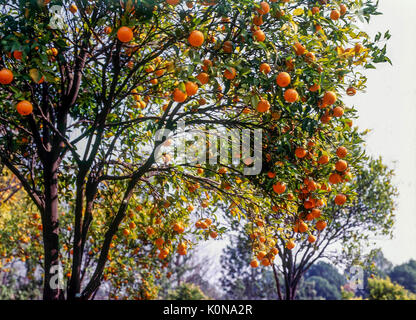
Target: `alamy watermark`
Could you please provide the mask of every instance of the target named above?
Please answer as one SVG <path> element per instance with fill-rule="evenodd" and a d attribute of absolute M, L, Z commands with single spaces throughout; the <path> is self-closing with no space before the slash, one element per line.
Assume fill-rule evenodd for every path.
<path fill-rule="evenodd" d="M 174 135 L 173 131 L 165 128 L 161 129 L 156 132 L 155 140 L 158 145 L 155 151 L 155 160 L 160 163 L 174 160 L 179 163 L 184 163 L 188 165 L 205 164 L 213 165 L 236 166 L 244 164 L 243 175 L 256 175 L 262 172 L 262 129 L 210 129 L 206 130 L 200 129 L 186 129 L 184 121 L 179 121 Z"/>

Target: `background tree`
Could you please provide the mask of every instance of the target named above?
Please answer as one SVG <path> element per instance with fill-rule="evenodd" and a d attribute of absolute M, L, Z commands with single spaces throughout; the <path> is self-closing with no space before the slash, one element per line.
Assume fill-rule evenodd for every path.
<path fill-rule="evenodd" d="M 157 292 L 147 289 L 158 275 L 153 265 L 163 266 L 174 251 L 185 254 L 192 245 L 190 234 L 197 234 L 196 240 L 218 235 L 222 231 L 215 218 L 215 207 L 220 203 L 239 216 L 243 211 L 249 221 L 267 221 L 267 233 L 285 235 L 306 199 L 304 194 L 288 192 L 300 189 L 306 171 L 320 184 L 327 186 L 329 180 L 339 185 L 332 190 L 311 195 L 322 204 L 338 195 L 342 199 L 354 199 L 353 190 L 343 187 L 361 154 L 345 148 L 363 142 L 351 127 L 356 111 L 343 106 L 341 92 L 352 94 L 366 87 L 361 67 L 374 68 L 373 63 L 388 61 L 380 35 L 373 41 L 354 24 L 357 17 L 368 19 L 377 12 L 374 4 L 349 1 L 343 7 L 339 2 L 315 4 L 305 0 L 292 3 L 223 0 L 186 2 L 182 1 L 101 1 L 93 3 L 84 0 L 51 2 L 46 1 L 2 0 L 0 11 L 1 60 L 0 161 L 19 181 L 40 214 L 43 251 L 44 299 L 91 299 L 108 276 L 116 274 L 126 280 L 117 280 L 115 288 L 122 292 L 127 290 L 125 281 L 136 281 L 128 287 L 139 293 L 137 298 L 152 298 Z M 182 119 L 187 132 L 216 129 L 227 134 L 233 129 L 263 129 L 263 172 L 250 180 L 244 173 L 254 162 L 243 149 L 234 156 L 243 160 L 239 165 L 229 166 L 225 163 L 197 165 L 180 154 L 174 161 L 169 151 L 159 153 L 160 147 L 169 147 L 170 139 L 158 137 L 161 129 L 173 131 L 170 138 L 179 138 Z M 68 281 L 67 291 L 50 283 L 66 254 L 65 276 Z M 215 144 L 189 139 L 186 144 L 203 155 L 202 146 L 214 148 Z M 317 158 L 340 150 L 338 157 L 318 167 Z M 55 3 L 62 5 L 64 11 L 60 15 L 53 11 Z M 200 222 L 195 228 L 190 224 Z"/>
<path fill-rule="evenodd" d="M 205 300 L 209 299 L 207 298 L 199 287 L 193 284 L 187 283 L 185 282 L 178 286 L 175 290 L 170 293 L 169 292 L 168 299 L 171 300 Z"/>
<path fill-rule="evenodd" d="M 375 278 L 368 278 L 369 291 L 369 295 L 368 299 L 371 300 L 416 300 L 416 296 L 408 291 L 403 287 L 397 284 L 392 283 L 389 277 L 385 279 Z"/>
<path fill-rule="evenodd" d="M 391 280 L 396 283 L 402 286 L 413 293 L 416 293 L 416 261 L 412 259 L 410 261 L 394 267 L 388 274 Z"/>

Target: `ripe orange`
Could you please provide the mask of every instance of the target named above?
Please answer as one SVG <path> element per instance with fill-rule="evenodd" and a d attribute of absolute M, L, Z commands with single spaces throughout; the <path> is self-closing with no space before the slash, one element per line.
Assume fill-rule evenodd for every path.
<path fill-rule="evenodd" d="M 205 85 L 206 84 L 209 82 L 209 75 L 207 73 L 203 72 L 202 72 L 196 77 L 201 83 L 201 84 Z"/>
<path fill-rule="evenodd" d="M 342 4 L 340 6 L 340 12 L 341 16 L 345 15 L 347 11 L 347 9 L 346 5 Z"/>
<path fill-rule="evenodd" d="M 343 194 L 338 194 L 335 198 L 335 200 L 334 200 L 337 205 L 341 205 L 345 204 L 345 203 L 347 199 L 345 195 Z"/>
<path fill-rule="evenodd" d="M 267 74 L 271 72 L 271 68 L 269 64 L 265 63 L 263 63 L 261 64 L 259 69 L 261 73 Z"/>
<path fill-rule="evenodd" d="M 324 220 L 321 220 L 317 222 L 315 226 L 316 226 L 316 229 L 321 231 L 326 228 L 327 224 Z"/>
<path fill-rule="evenodd" d="M 13 57 L 17 60 L 21 60 L 23 55 L 22 51 L 16 50 L 14 51 L 13 52 Z"/>
<path fill-rule="evenodd" d="M 261 42 L 265 41 L 266 37 L 264 32 L 261 30 L 256 30 L 253 34 L 254 39 L 260 42 Z"/>
<path fill-rule="evenodd" d="M 342 117 L 342 116 L 344 113 L 344 109 L 342 107 L 338 106 L 334 108 L 333 111 L 333 115 L 336 117 Z"/>
<path fill-rule="evenodd" d="M 340 172 L 342 172 L 346 170 L 348 166 L 348 163 L 347 162 L 343 160 L 341 160 L 337 161 L 337 162 L 335 166 L 336 166 L 336 170 Z"/>
<path fill-rule="evenodd" d="M 280 194 L 284 193 L 286 189 L 286 185 L 285 184 L 281 182 L 277 182 L 277 183 L 273 185 L 273 191 L 278 194 Z"/>
<path fill-rule="evenodd" d="M 291 240 L 289 240 L 286 244 L 287 249 L 291 250 L 295 247 L 295 243 Z"/>
<path fill-rule="evenodd" d="M 294 47 L 296 55 L 303 55 L 305 53 L 306 49 L 301 43 L 297 42 L 294 45 Z"/>
<path fill-rule="evenodd" d="M 253 24 L 257 26 L 261 26 L 263 23 L 263 19 L 261 15 L 253 17 Z"/>
<path fill-rule="evenodd" d="M 250 262 L 250 266 L 253 268 L 257 268 L 259 266 L 259 262 L 257 260 L 253 260 Z"/>
<path fill-rule="evenodd" d="M 175 5 L 179 4 L 180 0 L 166 0 L 166 3 L 171 5 Z"/>
<path fill-rule="evenodd" d="M 133 32 L 131 28 L 123 26 L 124 27 L 119 28 L 119 29 L 117 32 L 117 37 L 119 40 L 120 41 L 124 43 L 129 42 L 133 39 Z"/>
<path fill-rule="evenodd" d="M 188 42 L 189 42 L 191 46 L 196 47 L 200 47 L 204 42 L 204 37 L 203 33 L 197 30 L 193 30 L 195 31 L 192 31 L 188 38 Z"/>
<path fill-rule="evenodd" d="M 291 79 L 290 75 L 286 72 L 283 72 L 279 73 L 276 79 L 276 83 L 281 87 L 286 87 L 291 83 Z"/>
<path fill-rule="evenodd" d="M 303 233 L 307 231 L 308 230 L 308 226 L 305 222 L 301 221 L 302 222 L 299 222 L 298 226 L 300 234 L 301 233 Z"/>
<path fill-rule="evenodd" d="M 186 93 L 188 96 L 192 96 L 196 94 L 198 90 L 198 85 L 196 83 L 189 81 L 185 83 Z"/>
<path fill-rule="evenodd" d="M 267 175 L 270 179 L 274 179 L 276 177 L 276 173 L 269 171 L 267 174 Z"/>
<path fill-rule="evenodd" d="M 13 80 L 13 73 L 9 69 L 3 68 L 5 69 L 0 70 L 0 83 L 3 84 L 10 84 Z"/>
<path fill-rule="evenodd" d="M 320 11 L 319 7 L 314 7 L 311 9 L 312 13 L 312 14 L 316 14 L 320 12 Z"/>
<path fill-rule="evenodd" d="M 108 26 L 104 28 L 104 33 L 108 35 L 109 34 L 112 32 L 112 28 Z"/>
<path fill-rule="evenodd" d="M 223 51 L 226 53 L 232 53 L 233 49 L 233 43 L 230 41 L 225 41 L 223 45 Z"/>
<path fill-rule="evenodd" d="M 210 233 L 210 237 L 214 239 L 217 238 L 218 234 L 216 231 L 211 231 Z"/>
<path fill-rule="evenodd" d="M 260 8 L 257 9 L 257 10 L 260 15 L 264 15 L 270 12 L 270 7 L 268 3 L 264 1 L 260 3 Z"/>
<path fill-rule="evenodd" d="M 337 156 L 340 158 L 345 158 L 348 153 L 348 150 L 344 147 L 342 146 L 338 148 L 336 152 Z"/>
<path fill-rule="evenodd" d="M 320 217 L 321 215 L 321 210 L 316 208 L 313 208 L 311 211 L 311 213 L 313 217 L 314 219 L 315 217 L 315 219 Z"/>
<path fill-rule="evenodd" d="M 337 10 L 332 10 L 330 14 L 330 18 L 335 21 L 339 19 L 341 15 L 341 13 Z"/>
<path fill-rule="evenodd" d="M 266 100 L 262 99 L 258 102 L 257 107 L 257 111 L 261 113 L 267 112 L 270 108 L 270 103 Z"/>
<path fill-rule="evenodd" d="M 295 153 L 296 157 L 300 158 L 304 158 L 307 154 L 307 152 L 304 148 L 298 147 L 297 149 L 296 147 Z"/>
<path fill-rule="evenodd" d="M 178 88 L 177 87 L 174 91 L 173 96 L 173 100 L 176 102 L 180 103 L 184 102 L 187 98 L 187 94 Z"/>
<path fill-rule="evenodd" d="M 311 52 L 308 52 L 305 57 L 305 60 L 309 63 L 310 63 L 316 60 L 315 54 Z"/>
<path fill-rule="evenodd" d="M 232 67 L 230 68 L 225 70 L 224 73 L 224 77 L 229 80 L 233 80 L 236 76 L 236 69 Z"/>
<path fill-rule="evenodd" d="M 33 110 L 33 106 L 29 101 L 25 100 L 24 100 L 20 102 L 19 102 L 16 107 L 18 113 L 21 115 L 25 116 L 31 114 Z"/>
<path fill-rule="evenodd" d="M 309 86 L 309 91 L 314 92 L 316 92 L 320 90 L 320 85 L 318 84 L 313 84 L 310 88 Z"/>
<path fill-rule="evenodd" d="M 350 96 L 354 96 L 356 93 L 356 89 L 353 87 L 349 87 L 346 91 L 347 95 Z"/>
<path fill-rule="evenodd" d="M 269 258 L 263 258 L 261 262 L 263 266 L 269 266 L 270 264 L 270 262 Z"/>
<path fill-rule="evenodd" d="M 155 240 L 155 243 L 158 248 L 162 247 L 164 243 L 165 242 L 163 238 L 159 238 Z"/>
<path fill-rule="evenodd" d="M 332 173 L 329 177 L 329 182 L 332 184 L 337 184 L 341 182 L 342 181 L 342 177 L 337 173 Z"/>
<path fill-rule="evenodd" d="M 337 100 L 336 94 L 332 91 L 326 91 L 323 98 L 323 104 L 326 105 L 330 105 L 334 104 Z"/>
<path fill-rule="evenodd" d="M 323 155 L 318 159 L 318 163 L 321 164 L 327 164 L 329 161 L 329 157 L 327 155 Z"/>
<path fill-rule="evenodd" d="M 77 6 L 74 4 L 73 4 L 69 7 L 69 11 L 73 14 L 75 14 L 78 10 Z"/>
<path fill-rule="evenodd" d="M 314 243 L 316 241 L 316 237 L 313 235 L 309 235 L 307 240 L 308 240 L 309 243 Z"/>
<path fill-rule="evenodd" d="M 285 91 L 284 95 L 284 99 L 289 103 L 293 103 L 297 101 L 299 97 L 299 96 L 296 90 L 294 89 L 289 89 Z"/>

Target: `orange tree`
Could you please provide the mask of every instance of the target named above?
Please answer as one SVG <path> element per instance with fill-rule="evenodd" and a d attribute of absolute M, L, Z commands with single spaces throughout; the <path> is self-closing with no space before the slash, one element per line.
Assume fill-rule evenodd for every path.
<path fill-rule="evenodd" d="M 388 61 L 384 48 L 379 46 L 380 36 L 373 41 L 355 25 L 358 18 L 368 20 L 377 8 L 371 1 L 279 1 L 261 2 L 249 0 L 187 1 L 174 0 L 144 1 L 7 1 L 1 0 L 1 62 L 0 160 L 19 180 L 40 214 L 43 245 L 44 299 L 60 299 L 65 297 L 63 288 L 51 284 L 65 248 L 69 249 L 67 299 L 89 299 L 96 293 L 106 275 L 124 270 L 121 260 L 134 259 L 142 248 L 151 251 L 145 256 L 153 261 L 168 259 L 174 250 L 185 255 L 191 241 L 210 236 L 214 238 L 225 229 L 217 227 L 215 212 L 221 206 L 264 227 L 265 234 L 254 235 L 262 243 L 274 228 L 283 233 L 297 221 L 298 213 L 334 200 L 337 189 L 343 192 L 336 199 L 339 204 L 349 197 L 350 189 L 338 187 L 352 175 L 349 170 L 361 155 L 350 153 L 343 145 L 360 143 L 357 133 L 351 130 L 354 109 L 343 106 L 342 93 L 352 95 L 365 88 L 364 68 L 373 68 L 373 63 Z M 262 168 L 256 176 L 246 175 L 248 167 L 255 173 L 259 158 L 246 157 L 244 150 L 233 150 L 234 158 L 243 158 L 238 164 L 222 159 L 196 164 L 179 154 L 174 158 L 167 152 L 160 153 L 161 147 L 168 147 L 176 133 L 178 138 L 182 122 L 186 131 L 217 129 L 220 135 L 229 134 L 230 130 L 263 129 Z M 186 146 L 213 160 L 216 155 L 214 142 L 199 143 L 185 134 Z M 172 138 L 159 140 L 161 129 L 171 133 Z M 328 161 L 326 155 L 336 151 L 340 159 Z M 310 229 L 320 228 L 326 223 L 322 216 L 316 226 L 310 225 Z M 146 283 L 152 270 L 143 273 L 142 281 Z M 305 176 L 310 190 L 302 193 Z M 60 207 L 67 209 L 65 220 L 60 213 Z M 62 245 L 65 238 L 70 239 L 70 247 Z M 267 257 L 272 259 L 277 254 L 274 249 Z M 337 186 L 332 192 L 328 181 Z"/>

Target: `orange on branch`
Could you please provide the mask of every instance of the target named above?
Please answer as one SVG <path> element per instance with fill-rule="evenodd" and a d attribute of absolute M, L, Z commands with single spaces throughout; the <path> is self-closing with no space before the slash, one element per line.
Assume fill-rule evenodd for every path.
<path fill-rule="evenodd" d="M 331 91 L 326 91 L 323 98 L 323 104 L 326 105 L 330 105 L 334 104 L 337 100 L 337 96 L 336 96 L 335 92 Z"/>
<path fill-rule="evenodd" d="M 124 43 L 129 42 L 133 39 L 133 32 L 131 28 L 124 26 L 122 27 L 120 27 L 117 32 L 117 36 L 118 40 Z"/>
<path fill-rule="evenodd" d="M 14 77 L 12 71 L 8 69 L 4 68 L 5 69 L 0 70 L 0 83 L 4 85 L 6 84 L 10 84 L 13 80 Z"/>
<path fill-rule="evenodd" d="M 299 96 L 296 90 L 294 89 L 289 89 L 285 91 L 284 96 L 285 101 L 289 103 L 293 103 L 297 101 L 299 97 Z"/>
<path fill-rule="evenodd" d="M 348 164 L 347 162 L 343 160 L 340 160 L 336 162 L 335 166 L 337 171 L 342 172 L 343 172 L 348 168 Z"/>
<path fill-rule="evenodd" d="M 186 93 L 188 96 L 192 96 L 196 94 L 198 90 L 198 85 L 196 83 L 189 81 L 185 83 Z"/>
<path fill-rule="evenodd" d="M 271 72 L 271 68 L 269 64 L 265 63 L 262 63 L 259 68 L 260 72 L 266 74 L 267 74 Z"/>
<path fill-rule="evenodd" d="M 277 183 L 273 185 L 273 191 L 278 194 L 281 194 L 285 192 L 286 190 L 286 184 L 281 182 L 277 182 Z"/>
<path fill-rule="evenodd" d="M 21 115 L 25 116 L 31 114 L 33 110 L 33 106 L 29 101 L 25 100 L 24 100 L 20 102 L 19 102 L 16 107 L 18 113 Z"/>
<path fill-rule="evenodd" d="M 281 87 L 286 87 L 291 83 L 291 79 L 290 75 L 286 72 L 283 72 L 279 73 L 276 79 L 276 83 Z"/>
<path fill-rule="evenodd" d="M 337 157 L 338 156 L 340 158 L 345 158 L 347 156 L 348 152 L 347 148 L 346 148 L 342 146 L 340 147 L 336 150 Z"/>
<path fill-rule="evenodd" d="M 258 102 L 257 107 L 257 111 L 261 113 L 267 112 L 270 108 L 271 107 L 269 102 L 266 100 L 262 99 Z"/>
<path fill-rule="evenodd" d="M 236 76 L 237 73 L 235 68 L 232 67 L 227 69 L 224 72 L 224 77 L 229 80 L 233 80 Z"/>
<path fill-rule="evenodd" d="M 197 30 L 195 30 L 191 32 L 188 38 L 188 42 L 189 42 L 191 46 L 196 47 L 200 47 L 204 42 L 204 36 L 202 32 Z"/>
<path fill-rule="evenodd" d="M 182 103 L 187 99 L 187 94 L 178 88 L 176 88 L 173 93 L 173 99 L 175 102 Z"/>
<path fill-rule="evenodd" d="M 336 195 L 336 196 L 334 200 L 335 204 L 340 205 L 346 204 L 345 203 L 347 199 L 347 197 L 343 194 L 340 194 Z"/>
<path fill-rule="evenodd" d="M 297 149 L 296 147 L 295 153 L 296 157 L 300 158 L 300 159 L 305 157 L 307 154 L 307 150 L 303 149 L 305 148 L 299 147 Z"/>

